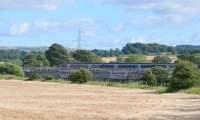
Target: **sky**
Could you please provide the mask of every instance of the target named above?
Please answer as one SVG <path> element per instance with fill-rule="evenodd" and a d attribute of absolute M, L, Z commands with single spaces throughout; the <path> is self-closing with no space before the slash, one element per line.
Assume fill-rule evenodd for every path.
<path fill-rule="evenodd" d="M 70 48 L 77 48 L 78 34 L 80 30 L 81 40 L 81 48 L 90 49 L 99 49 L 122 48 L 127 43 L 133 43 L 137 42 L 144 43 L 158 43 L 175 46 L 176 45 L 186 44 L 195 45 L 200 45 L 200 0 L 0 0 L 0 46 L 11 46 L 9 47 L 18 46 L 48 46 L 54 43 L 58 43 Z"/>

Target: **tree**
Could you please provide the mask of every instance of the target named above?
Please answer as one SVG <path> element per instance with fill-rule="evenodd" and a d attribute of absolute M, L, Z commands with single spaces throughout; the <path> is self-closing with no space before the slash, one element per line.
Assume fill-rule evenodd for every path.
<path fill-rule="evenodd" d="M 149 62 L 147 61 L 145 56 L 141 54 L 131 54 L 133 55 L 129 55 L 128 58 L 126 58 L 125 62 L 134 63 L 145 63 Z"/>
<path fill-rule="evenodd" d="M 69 77 L 70 80 L 74 83 L 81 83 L 79 84 L 85 83 L 90 80 L 92 79 L 92 73 L 89 71 L 85 69 L 81 69 L 77 71 L 72 73 Z"/>
<path fill-rule="evenodd" d="M 20 59 L 21 53 L 19 50 L 0 50 L 0 61 L 6 61 Z"/>
<path fill-rule="evenodd" d="M 41 67 L 42 66 L 41 63 L 39 63 L 36 57 L 37 56 L 32 55 L 34 54 L 30 54 L 26 56 L 23 60 L 23 66 L 26 67 Z"/>
<path fill-rule="evenodd" d="M 191 62 L 193 62 L 195 64 L 200 64 L 200 53 L 197 53 L 192 55 L 194 57 L 191 57 Z"/>
<path fill-rule="evenodd" d="M 98 56 L 102 57 L 106 57 L 117 56 L 122 55 L 122 51 L 118 48 L 114 49 L 106 50 L 99 50 L 95 49 L 90 52 L 92 52 L 96 54 Z"/>
<path fill-rule="evenodd" d="M 38 55 L 36 56 L 38 61 L 42 63 L 42 67 L 48 67 L 50 63 L 49 62 L 45 55 L 43 54 Z"/>
<path fill-rule="evenodd" d="M 8 63 L 4 63 L 2 64 L 1 62 L 0 67 L 0 74 L 7 74 L 11 75 L 22 76 L 20 77 L 24 76 L 24 74 L 22 68 L 16 65 Z"/>
<path fill-rule="evenodd" d="M 164 55 L 160 55 L 155 57 L 154 58 L 152 62 L 155 63 L 162 64 L 171 63 L 172 61 L 168 56 Z"/>
<path fill-rule="evenodd" d="M 77 50 L 73 55 L 73 56 L 78 62 L 89 63 L 96 63 L 101 62 L 101 59 L 99 58 L 93 53 L 89 51 L 85 50 Z"/>
<path fill-rule="evenodd" d="M 144 75 L 144 79 L 147 85 L 152 86 L 158 85 L 157 84 L 157 80 L 155 74 L 152 74 L 154 73 L 150 70 L 146 70 L 148 71 L 145 71 Z"/>
<path fill-rule="evenodd" d="M 175 48 L 170 46 L 163 45 L 154 43 L 149 44 L 137 43 L 127 43 L 129 44 L 125 44 L 127 45 L 123 47 L 122 52 L 125 54 L 158 54 L 162 52 L 172 52 L 170 53 L 174 52 Z"/>
<path fill-rule="evenodd" d="M 72 62 L 73 60 L 69 55 L 66 49 L 62 46 L 58 44 L 53 44 L 53 45 L 49 47 L 49 48 L 45 53 L 46 56 L 49 61 L 51 66 L 56 66 L 66 62 Z"/>
<path fill-rule="evenodd" d="M 182 54 L 178 56 L 179 61 L 180 60 L 189 61 L 195 64 L 200 64 L 200 53 L 196 53 L 194 54 Z"/>
<path fill-rule="evenodd" d="M 186 61 L 178 61 L 175 66 L 174 71 L 173 69 L 172 79 L 170 85 L 171 88 L 176 90 L 189 88 L 193 86 L 195 82 L 199 80 L 199 72 L 197 68 L 197 67 L 193 66 L 195 65 L 190 62 Z"/>
<path fill-rule="evenodd" d="M 26 67 L 45 67 L 49 66 L 49 63 L 46 57 L 44 56 L 46 55 L 40 54 L 31 54 L 33 53 L 29 54 L 23 58 L 23 66 Z"/>
<path fill-rule="evenodd" d="M 169 83 L 170 75 L 170 70 L 163 67 L 156 67 L 152 68 L 152 73 L 155 74 L 157 81 L 157 82 L 159 85 L 168 84 Z"/>

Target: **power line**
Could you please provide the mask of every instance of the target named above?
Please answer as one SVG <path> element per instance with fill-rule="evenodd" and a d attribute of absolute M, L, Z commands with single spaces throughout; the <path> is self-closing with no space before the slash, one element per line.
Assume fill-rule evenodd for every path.
<path fill-rule="evenodd" d="M 77 44 L 77 48 L 80 49 L 81 49 L 82 45 L 81 47 L 82 38 L 81 34 L 82 32 L 80 28 L 79 27 L 78 31 Z"/>

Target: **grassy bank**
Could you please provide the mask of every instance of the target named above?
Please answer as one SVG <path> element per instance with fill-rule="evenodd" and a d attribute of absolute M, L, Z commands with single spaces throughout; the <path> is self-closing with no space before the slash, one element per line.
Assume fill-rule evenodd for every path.
<path fill-rule="evenodd" d="M 134 89 L 141 89 L 152 90 L 156 90 L 156 92 L 161 93 L 162 91 L 166 91 L 167 87 L 158 86 L 154 87 L 142 84 L 141 82 L 130 82 L 126 83 L 112 82 L 108 82 L 94 81 L 91 81 L 87 82 L 87 84 L 92 85 L 98 85 L 102 86 L 115 87 L 125 88 Z"/>
<path fill-rule="evenodd" d="M 26 80 L 26 78 L 25 77 L 21 77 L 13 75 L 0 75 L 0 80 L 13 80 L 11 79 L 16 80 L 14 79 L 19 80 Z"/>
<path fill-rule="evenodd" d="M 182 93 L 193 94 L 200 95 L 200 87 L 191 87 L 193 88 L 177 91 L 169 91 L 168 87 L 160 86 L 156 86 L 154 87 L 142 84 L 141 82 L 131 82 L 127 83 L 111 82 L 100 82 L 94 81 L 91 81 L 87 82 L 87 84 L 92 85 L 98 85 L 102 86 L 115 87 L 125 88 L 134 89 L 142 89 L 151 90 L 155 90 L 155 92 L 159 94 L 170 93 L 175 93 L 173 92 Z"/>
<path fill-rule="evenodd" d="M 195 94 L 200 95 L 200 87 L 192 87 L 192 88 L 180 91 L 181 92 L 191 94 Z"/>

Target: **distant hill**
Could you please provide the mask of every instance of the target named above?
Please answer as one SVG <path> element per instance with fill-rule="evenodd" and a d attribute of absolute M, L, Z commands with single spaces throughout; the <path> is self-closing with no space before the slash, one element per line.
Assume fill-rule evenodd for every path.
<path fill-rule="evenodd" d="M 0 50 L 16 50 L 28 52 L 34 51 L 37 52 L 41 52 L 39 51 L 43 52 L 47 50 L 49 48 L 45 46 L 37 47 L 12 47 L 0 46 Z"/>
<path fill-rule="evenodd" d="M 200 49 L 200 45 L 177 45 L 176 48 L 183 49 Z"/>
<path fill-rule="evenodd" d="M 12 47 L 0 46 L 0 50 L 15 50 L 27 52 L 46 52 L 44 51 L 48 50 L 49 47 L 48 46 L 44 46 L 32 47 Z M 66 48 L 69 52 L 73 52 L 77 50 L 77 49 Z"/>

